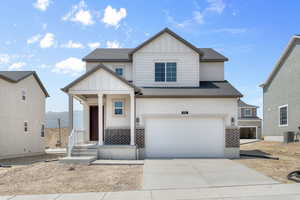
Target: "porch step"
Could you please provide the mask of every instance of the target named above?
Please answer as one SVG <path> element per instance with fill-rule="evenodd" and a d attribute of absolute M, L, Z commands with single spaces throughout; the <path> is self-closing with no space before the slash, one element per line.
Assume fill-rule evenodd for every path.
<path fill-rule="evenodd" d="M 91 165 L 144 165 L 144 161 L 142 160 L 96 160 L 92 162 L 91 161 Z"/>
<path fill-rule="evenodd" d="M 73 156 L 77 157 L 86 156 L 93 156 L 97 157 L 98 155 L 98 149 L 92 149 L 86 148 L 88 149 L 82 148 L 73 148 L 72 151 L 71 155 L 73 158 Z"/>
<path fill-rule="evenodd" d="M 60 158 L 59 161 L 60 163 L 69 164 L 77 164 L 88 165 L 92 162 L 96 160 L 98 158 L 95 156 L 85 156 L 75 157 L 71 156 L 73 157 L 68 157 Z"/>

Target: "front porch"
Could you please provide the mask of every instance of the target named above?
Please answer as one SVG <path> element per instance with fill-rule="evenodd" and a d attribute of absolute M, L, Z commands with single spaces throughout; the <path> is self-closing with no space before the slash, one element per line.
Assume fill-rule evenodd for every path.
<path fill-rule="evenodd" d="M 93 156 L 97 159 L 138 159 L 136 143 L 135 102 L 135 94 L 138 93 L 138 89 L 123 78 L 118 76 L 112 71 L 104 66 L 100 65 L 85 73 L 62 90 L 68 94 L 69 102 L 69 132 L 70 130 L 68 149 L 68 156 Z M 80 130 L 74 128 L 74 99 L 79 101 L 83 108 L 83 128 Z"/>

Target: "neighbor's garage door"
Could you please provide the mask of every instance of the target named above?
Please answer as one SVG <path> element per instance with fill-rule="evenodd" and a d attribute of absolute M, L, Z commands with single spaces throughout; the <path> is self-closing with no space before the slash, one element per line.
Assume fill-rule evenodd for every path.
<path fill-rule="evenodd" d="M 224 129 L 223 120 L 218 118 L 162 118 L 150 118 L 146 119 L 145 142 L 145 147 L 146 157 L 150 158 L 161 157 L 224 157 Z"/>

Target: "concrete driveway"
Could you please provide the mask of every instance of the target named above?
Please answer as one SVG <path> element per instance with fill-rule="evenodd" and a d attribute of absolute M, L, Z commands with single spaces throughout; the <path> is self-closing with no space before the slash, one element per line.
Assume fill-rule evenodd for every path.
<path fill-rule="evenodd" d="M 231 160 L 225 159 L 157 159 L 149 160 L 145 160 L 144 169 L 144 182 L 143 189 L 175 189 L 188 188 L 211 187 L 234 186 L 256 185 L 263 184 L 276 184 L 277 182 L 270 178 Z"/>

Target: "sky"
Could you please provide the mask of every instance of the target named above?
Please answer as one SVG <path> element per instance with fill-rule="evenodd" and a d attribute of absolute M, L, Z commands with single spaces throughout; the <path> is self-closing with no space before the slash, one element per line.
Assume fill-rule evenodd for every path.
<path fill-rule="evenodd" d="M 46 101 L 46 111 L 66 111 L 68 99 L 66 94 L 59 90 L 84 72 L 84 63 L 80 60 L 97 47 L 106 48 L 117 48 L 122 47 L 133 48 L 165 27 L 169 28 L 199 48 L 213 48 L 230 59 L 225 64 L 225 79 L 229 81 L 240 91 L 244 94 L 244 99 L 247 103 L 262 106 L 262 91 L 259 85 L 265 81 L 276 63 L 291 37 L 295 34 L 300 34 L 299 16 L 300 1 L 294 0 L 279 1 L 273 0 L 188 0 L 183 1 L 167 0 L 63 0 L 9 0 L 1 3 L 0 12 L 0 70 L 35 70 L 51 96 Z"/>

